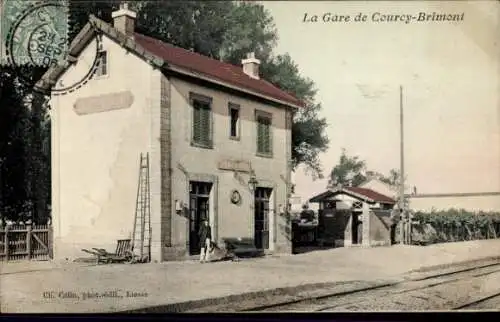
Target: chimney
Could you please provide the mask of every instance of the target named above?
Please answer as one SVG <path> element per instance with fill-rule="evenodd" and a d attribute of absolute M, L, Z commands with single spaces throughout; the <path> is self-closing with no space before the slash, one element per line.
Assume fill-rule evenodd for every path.
<path fill-rule="evenodd" d="M 116 11 L 112 12 L 113 24 L 116 29 L 125 34 L 132 36 L 134 33 L 135 27 L 136 13 L 128 8 L 128 3 L 123 1 L 120 5 L 120 9 Z"/>
<path fill-rule="evenodd" d="M 250 77 L 255 79 L 259 79 L 259 70 L 260 60 L 256 59 L 255 56 L 254 52 L 252 52 L 247 54 L 247 58 L 242 60 L 243 70 L 244 73 Z"/>

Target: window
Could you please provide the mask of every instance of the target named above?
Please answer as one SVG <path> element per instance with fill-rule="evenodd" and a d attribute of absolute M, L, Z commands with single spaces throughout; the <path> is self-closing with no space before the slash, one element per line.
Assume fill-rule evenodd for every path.
<path fill-rule="evenodd" d="M 272 119 L 270 114 L 258 111 L 256 112 L 257 134 L 257 154 L 265 156 L 272 156 L 272 144 L 271 127 L 271 123 Z"/>
<path fill-rule="evenodd" d="M 191 94 L 191 104 L 193 109 L 192 138 L 192 145 L 208 148 L 212 148 L 212 119 L 211 102 L 211 98 L 210 98 L 196 94 Z"/>
<path fill-rule="evenodd" d="M 107 51 L 100 51 L 98 54 L 97 58 L 97 62 L 96 64 L 97 68 L 95 74 L 95 76 L 102 76 L 107 75 Z"/>
<path fill-rule="evenodd" d="M 355 209 L 362 209 L 363 205 L 363 203 L 359 201 L 354 201 L 352 207 Z"/>
<path fill-rule="evenodd" d="M 231 103 L 229 105 L 230 129 L 230 138 L 233 139 L 238 140 L 240 135 L 240 114 L 239 116 L 240 111 L 239 106 Z"/>

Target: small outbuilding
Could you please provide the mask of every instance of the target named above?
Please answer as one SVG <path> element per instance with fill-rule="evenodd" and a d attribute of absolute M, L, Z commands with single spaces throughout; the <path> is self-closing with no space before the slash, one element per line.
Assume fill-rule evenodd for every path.
<path fill-rule="evenodd" d="M 367 188 L 353 187 L 340 187 L 338 188 L 329 190 L 311 198 L 308 202 L 315 203 L 319 203 L 319 217 L 318 238 L 319 244 L 331 244 L 335 246 L 342 246 L 361 245 L 366 246 L 391 245 L 391 233 L 394 228 L 392 217 L 391 215 L 396 201 L 392 198 Z"/>

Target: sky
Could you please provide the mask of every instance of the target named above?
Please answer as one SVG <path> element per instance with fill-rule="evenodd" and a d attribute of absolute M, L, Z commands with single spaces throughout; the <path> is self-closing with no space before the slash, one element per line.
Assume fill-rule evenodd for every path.
<path fill-rule="evenodd" d="M 298 65 L 302 75 L 313 80 L 318 90 L 317 99 L 323 106 L 322 114 L 328 121 L 327 135 L 330 139 L 329 150 L 320 157 L 326 176 L 338 161 L 342 148 L 366 161 L 369 169 L 387 174 L 391 168 L 399 168 L 400 159 L 399 110 L 399 86 L 403 87 L 405 167 L 409 185 L 417 187 L 419 193 L 444 193 L 500 191 L 500 156 L 499 53 L 497 41 L 499 30 L 500 4 L 490 1 L 461 2 L 457 1 L 435 2 L 376 1 L 364 2 L 358 1 L 318 2 L 312 1 L 274 2 L 261 2 L 274 18 L 279 37 L 276 53 L 288 52 Z M 420 12 L 464 15 L 462 21 L 390 22 L 374 22 L 372 15 L 399 14 L 418 16 Z M 307 199 L 325 190 L 327 180 L 314 180 L 300 168 L 294 175 L 297 194 Z M 323 22 L 324 15 L 350 15 L 350 22 Z M 367 17 L 366 23 L 351 21 L 359 12 Z M 318 16 L 318 22 L 303 22 L 305 14 Z"/>

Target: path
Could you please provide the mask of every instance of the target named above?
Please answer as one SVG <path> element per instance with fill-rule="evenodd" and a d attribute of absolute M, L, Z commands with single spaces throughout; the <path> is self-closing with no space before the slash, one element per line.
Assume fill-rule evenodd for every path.
<path fill-rule="evenodd" d="M 341 248 L 312 252 L 293 256 L 289 255 L 248 260 L 237 262 L 222 262 L 203 264 L 192 261 L 129 265 L 123 264 L 91 266 L 75 263 L 62 264 L 46 262 L 42 263 L 9 263 L 0 265 L 0 300 L 2 312 L 72 312 L 109 312 L 202 299 L 226 296 L 234 294 L 315 283 L 364 280 L 369 281 L 393 279 L 408 271 L 430 266 L 456 263 L 488 257 L 500 256 L 500 240 L 486 240 L 456 243 L 439 244 L 425 247 L 413 246 L 401 246 L 366 248 Z M 89 295 L 96 292 L 104 296 L 97 298 L 84 298 L 84 294 Z M 111 297 L 116 295 L 123 296 L 122 298 Z"/>

